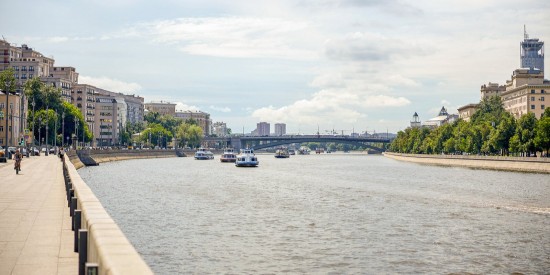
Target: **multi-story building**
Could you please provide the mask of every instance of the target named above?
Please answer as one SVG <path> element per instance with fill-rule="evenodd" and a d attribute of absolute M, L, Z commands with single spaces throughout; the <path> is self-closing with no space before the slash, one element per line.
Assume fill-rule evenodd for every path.
<path fill-rule="evenodd" d="M 119 143 L 119 136 L 118 107 L 116 99 L 112 97 L 104 96 L 95 96 L 95 115 L 97 122 L 98 127 L 93 130 L 94 137 L 94 141 L 96 146 L 112 146 Z"/>
<path fill-rule="evenodd" d="M 502 92 L 506 91 L 506 86 L 504 85 L 500 85 L 497 83 L 493 83 L 489 82 L 488 84 L 485 84 L 481 86 L 480 91 L 481 95 L 481 99 L 488 98 L 492 96 L 500 96 Z"/>
<path fill-rule="evenodd" d="M 76 106 L 81 112 L 85 120 L 88 127 L 92 133 L 95 133 L 96 121 L 95 107 L 96 103 L 96 97 L 98 94 L 98 89 L 94 86 L 87 84 L 76 84 L 71 92 L 71 100 L 72 104 Z"/>
<path fill-rule="evenodd" d="M 544 73 L 544 42 L 539 40 L 538 38 L 529 38 L 524 25 L 524 41 L 520 42 L 520 58 L 521 68 L 525 68 L 538 69 Z"/>
<path fill-rule="evenodd" d="M 213 125 L 213 134 L 219 137 L 224 137 L 228 135 L 228 131 L 227 126 L 225 122 L 215 122 Z"/>
<path fill-rule="evenodd" d="M 282 136 L 286 134 L 286 124 L 284 123 L 276 123 L 274 127 L 275 132 L 275 136 Z"/>
<path fill-rule="evenodd" d="M 126 122 L 135 123 L 143 122 L 144 118 L 144 97 L 135 96 L 135 94 L 130 95 L 122 94 L 124 93 L 113 92 L 101 89 L 99 92 L 102 95 L 113 97 L 120 103 L 126 104 L 120 107 L 119 114 L 122 119 L 122 124 L 125 126 Z M 124 112 L 120 111 L 124 109 Z"/>
<path fill-rule="evenodd" d="M 175 117 L 183 120 L 187 120 L 192 119 L 196 121 L 199 127 L 201 127 L 203 131 L 204 136 L 210 136 L 212 132 L 211 130 L 212 126 L 212 122 L 210 118 L 210 114 L 203 112 L 199 111 L 193 112 L 195 111 L 184 111 L 182 112 L 177 112 L 175 113 Z"/>
<path fill-rule="evenodd" d="M 25 142 L 31 143 L 33 141 L 28 138 L 28 132 L 24 131 L 24 126 L 25 124 L 20 121 L 26 121 L 26 112 L 23 107 L 23 103 L 20 94 L 16 93 L 10 93 L 7 97 L 5 92 L 1 91 L 0 94 L 0 146 L 4 147 L 7 146 L 14 146 L 18 145 L 21 139 L 25 137 Z M 8 101 L 6 105 L 6 100 Z"/>
<path fill-rule="evenodd" d="M 161 101 L 159 102 L 155 102 L 145 103 L 145 107 L 148 111 L 152 112 L 156 112 L 160 114 L 161 115 L 168 115 L 175 116 L 176 112 L 175 108 L 176 104 L 168 102 Z"/>
<path fill-rule="evenodd" d="M 51 84 L 55 88 L 60 88 L 61 92 L 62 100 L 71 103 L 71 92 L 73 88 L 78 82 L 78 75 L 79 75 L 74 67 L 54 67 L 50 69 L 50 73 L 48 76 L 44 76 L 40 77 L 42 82 Z"/>
<path fill-rule="evenodd" d="M 464 106 L 458 108 L 459 115 L 459 119 L 460 118 L 466 121 L 470 121 L 471 118 L 477 109 L 478 108 L 478 104 L 468 104 Z"/>
<path fill-rule="evenodd" d="M 540 118 L 544 112 L 545 108 L 550 106 L 547 102 L 550 98 L 547 93 L 550 91 L 550 81 L 544 79 L 543 72 L 537 69 L 516 69 L 512 75 L 512 79 L 507 81 L 506 87 L 506 91 L 501 94 L 502 103 L 506 111 L 510 112 L 516 119 L 527 113 L 534 113 L 536 118 Z"/>
<path fill-rule="evenodd" d="M 258 123 L 257 124 L 257 128 L 256 128 L 258 137 L 259 136 L 269 136 L 270 134 L 270 124 L 266 122 L 260 122 Z"/>

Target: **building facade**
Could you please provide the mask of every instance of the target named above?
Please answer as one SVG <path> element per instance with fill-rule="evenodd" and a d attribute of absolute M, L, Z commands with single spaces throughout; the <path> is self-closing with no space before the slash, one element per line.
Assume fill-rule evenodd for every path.
<path fill-rule="evenodd" d="M 204 137 L 205 136 L 210 136 L 212 133 L 212 122 L 210 118 L 210 114 L 200 111 L 185 111 L 181 112 L 177 112 L 175 113 L 175 117 L 181 119 L 185 121 L 186 120 L 192 119 L 197 122 L 198 126 L 202 128 Z"/>
<path fill-rule="evenodd" d="M 464 106 L 458 108 L 459 116 L 459 118 L 464 120 L 466 121 L 470 121 L 471 118 L 477 109 L 478 108 L 478 104 L 468 104 Z"/>
<path fill-rule="evenodd" d="M 258 137 L 259 136 L 269 136 L 270 134 L 270 124 L 266 122 L 259 122 L 261 123 L 257 123 L 257 128 L 256 128 Z"/>
<path fill-rule="evenodd" d="M 24 124 L 22 121 L 26 121 L 26 111 L 24 110 L 21 96 L 17 93 L 11 93 L 7 96 L 4 91 L 0 91 L 0 146 L 4 147 L 8 146 L 17 146 L 22 138 L 29 134 L 25 132 Z M 24 140 L 29 143 L 33 140 L 27 139 Z"/>
<path fill-rule="evenodd" d="M 145 107 L 148 111 L 152 112 L 156 112 L 160 114 L 161 115 L 166 115 L 175 116 L 176 114 L 176 109 L 175 111 L 176 104 L 168 102 L 161 101 L 159 102 L 155 102 L 145 103 Z"/>
<path fill-rule="evenodd" d="M 286 124 L 282 123 L 277 123 L 274 125 L 275 131 L 275 136 L 282 136 L 286 134 Z"/>
<path fill-rule="evenodd" d="M 227 126 L 225 122 L 215 122 L 212 127 L 213 129 L 213 134 L 219 137 L 224 137 L 228 135 L 228 131 Z"/>
<path fill-rule="evenodd" d="M 550 81 L 544 80 L 544 76 L 542 71 L 535 69 L 516 69 L 512 75 L 512 79 L 507 81 L 506 90 L 501 96 L 502 102 L 505 110 L 509 112 L 517 119 L 523 115 L 529 113 L 534 113 L 536 118 L 540 119 L 545 109 L 550 105 L 547 103 L 549 99 L 548 94 L 550 90 Z"/>
<path fill-rule="evenodd" d="M 544 72 L 544 42 L 539 40 L 538 38 L 529 38 L 524 25 L 524 41 L 520 42 L 520 58 L 521 68 L 537 69 Z"/>
<path fill-rule="evenodd" d="M 96 127 L 93 132 L 94 134 L 94 138 L 95 146 L 111 146 L 115 145 L 119 143 L 119 136 L 118 107 L 116 99 L 112 97 L 102 96 L 97 96 L 95 99 L 95 116 L 98 122 L 99 127 Z"/>

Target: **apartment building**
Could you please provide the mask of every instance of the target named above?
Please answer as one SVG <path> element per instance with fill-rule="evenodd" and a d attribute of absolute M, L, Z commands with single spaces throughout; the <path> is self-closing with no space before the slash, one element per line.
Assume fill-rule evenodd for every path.
<path fill-rule="evenodd" d="M 269 136 L 270 134 L 270 124 L 266 122 L 260 122 L 258 123 L 257 124 L 257 128 L 256 128 L 258 137 L 259 136 Z"/>
<path fill-rule="evenodd" d="M 286 134 L 286 124 L 282 123 L 276 123 L 274 127 L 275 127 L 275 136 L 282 136 Z"/>
<path fill-rule="evenodd" d="M 212 127 L 213 129 L 213 134 L 214 134 L 219 137 L 224 137 L 228 135 L 228 130 L 227 126 L 225 122 L 215 122 Z"/>
<path fill-rule="evenodd" d="M 176 104 L 168 102 L 161 101 L 159 102 L 155 102 L 145 103 L 145 107 L 148 111 L 152 112 L 156 112 L 160 114 L 161 115 L 168 115 L 175 116 L 176 114 L 176 109 L 175 111 Z"/>
<path fill-rule="evenodd" d="M 107 96 L 99 96 L 99 95 L 95 97 L 95 116 L 97 123 L 98 127 L 95 127 L 93 131 L 94 139 L 94 146 L 113 146 L 119 143 L 119 133 L 118 110 L 118 106 L 117 101 L 115 98 Z"/>
<path fill-rule="evenodd" d="M 78 82 L 78 77 L 79 75 L 74 67 L 54 67 L 50 69 L 50 74 L 47 76 L 41 76 L 40 78 L 42 82 L 52 85 L 55 88 L 60 88 L 61 92 L 61 96 L 62 100 L 71 103 L 71 92 L 73 88 Z"/>
<path fill-rule="evenodd" d="M 0 146 L 4 147 L 7 146 L 15 146 L 20 142 L 21 138 L 25 138 L 25 142 L 32 142 L 32 139 L 29 139 L 29 133 L 24 130 L 25 123 L 21 123 L 21 120 L 26 121 L 26 112 L 23 107 L 24 105 L 22 98 L 19 93 L 11 93 L 7 96 L 5 92 L 0 92 Z M 8 101 L 6 105 L 6 100 Z"/>
<path fill-rule="evenodd" d="M 212 132 L 211 127 L 212 129 L 212 122 L 210 118 L 210 114 L 200 111 L 185 111 L 181 112 L 176 112 L 174 117 L 184 120 L 192 119 L 196 121 L 199 127 L 201 127 L 203 131 L 204 136 L 210 136 Z"/>
<path fill-rule="evenodd" d="M 506 91 L 501 94 L 502 103 L 506 111 L 510 112 L 516 119 L 527 113 L 534 113 L 536 118 L 540 118 L 544 112 L 545 108 L 549 107 L 550 105 L 547 103 L 549 99 L 548 93 L 550 90 L 550 81 L 544 79 L 544 75 L 542 71 L 537 69 L 516 69 L 512 75 L 512 79 L 507 81 L 506 87 Z"/>

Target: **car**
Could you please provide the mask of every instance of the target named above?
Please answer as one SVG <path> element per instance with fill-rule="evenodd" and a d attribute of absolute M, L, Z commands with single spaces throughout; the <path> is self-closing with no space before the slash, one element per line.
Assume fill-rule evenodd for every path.
<path fill-rule="evenodd" d="M 40 151 L 37 149 L 39 148 L 33 147 L 32 146 L 31 151 L 34 153 L 32 154 L 38 156 L 40 155 Z"/>
<path fill-rule="evenodd" d="M 49 153 L 51 154 L 55 154 L 55 149 L 56 148 L 52 147 L 50 148 L 49 149 Z"/>
<path fill-rule="evenodd" d="M 40 151 L 42 152 L 40 153 L 44 153 L 45 154 L 47 150 L 44 146 L 43 149 L 42 147 Z"/>

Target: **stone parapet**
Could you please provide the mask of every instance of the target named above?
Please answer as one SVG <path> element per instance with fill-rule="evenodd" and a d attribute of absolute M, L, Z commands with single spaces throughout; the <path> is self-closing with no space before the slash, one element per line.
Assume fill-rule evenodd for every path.
<path fill-rule="evenodd" d="M 87 251 L 86 252 L 87 258 L 86 263 L 97 264 L 98 270 L 98 274 L 153 274 L 152 270 L 147 265 L 104 208 L 92 191 L 82 179 L 77 172 L 76 167 L 68 160 L 70 153 L 65 156 L 65 165 L 66 173 L 70 181 L 77 202 L 75 210 L 80 210 L 81 216 L 80 228 L 88 231 Z"/>
<path fill-rule="evenodd" d="M 384 156 L 401 161 L 405 161 L 425 164 L 473 168 L 522 172 L 545 173 L 550 173 L 550 158 L 546 158 L 532 157 L 528 158 L 518 157 L 482 156 L 472 155 L 439 155 L 417 154 L 406 154 L 386 152 L 385 151 Z"/>

